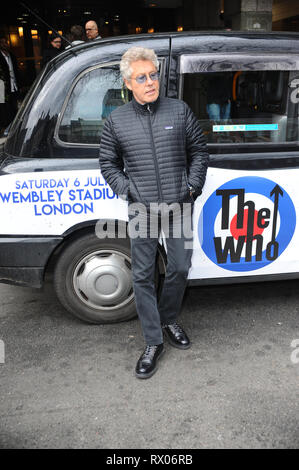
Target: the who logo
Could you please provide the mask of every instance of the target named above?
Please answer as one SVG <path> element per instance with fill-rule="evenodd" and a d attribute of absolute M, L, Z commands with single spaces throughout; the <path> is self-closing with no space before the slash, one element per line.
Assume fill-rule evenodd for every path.
<path fill-rule="evenodd" d="M 232 271 L 250 271 L 262 268 L 276 260 L 287 247 L 293 236 L 296 224 L 296 213 L 292 200 L 284 189 L 277 183 L 265 178 L 252 176 L 253 177 L 242 177 L 229 181 L 215 191 L 206 202 L 201 213 L 201 222 L 198 227 L 203 229 L 202 248 L 209 259 L 222 268 Z"/>

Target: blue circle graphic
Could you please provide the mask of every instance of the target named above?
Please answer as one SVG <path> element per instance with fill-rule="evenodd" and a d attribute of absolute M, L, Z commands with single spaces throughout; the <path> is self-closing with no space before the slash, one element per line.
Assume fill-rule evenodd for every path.
<path fill-rule="evenodd" d="M 216 191 L 211 195 L 203 207 L 198 225 L 198 235 L 200 240 L 202 240 L 202 249 L 211 261 L 218 266 L 231 271 L 250 271 L 259 269 L 271 263 L 281 255 L 292 239 L 296 225 L 296 212 L 292 200 L 284 189 L 275 182 L 262 177 L 253 176 L 237 178 L 229 181 L 216 190 L 245 190 L 244 202 L 248 201 L 245 194 L 254 193 L 265 196 L 273 203 L 276 198 L 277 211 L 280 217 L 280 224 L 279 231 L 275 237 L 275 244 L 277 245 L 278 255 L 275 259 L 267 259 L 266 254 L 266 247 L 263 247 L 262 256 L 261 260 L 256 261 L 256 256 L 252 255 L 251 261 L 246 261 L 244 256 L 232 261 L 229 250 L 226 257 L 222 258 L 221 260 L 217 259 L 214 237 L 215 237 L 214 230 L 215 219 L 222 208 L 222 195 L 216 195 Z M 268 221 L 272 228 L 273 220 L 273 210 Z M 226 242 L 224 238 L 221 241 L 221 249 L 223 250 Z M 229 200 L 239 196 L 235 195 L 230 195 Z M 275 187 L 279 193 L 275 195 Z"/>

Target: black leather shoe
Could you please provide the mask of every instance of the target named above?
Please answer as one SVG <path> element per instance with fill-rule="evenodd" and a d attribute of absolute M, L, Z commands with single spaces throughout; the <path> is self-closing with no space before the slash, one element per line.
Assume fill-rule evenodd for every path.
<path fill-rule="evenodd" d="M 143 379 L 149 378 L 156 372 L 157 368 L 157 361 L 161 356 L 164 352 L 164 348 L 163 343 L 158 345 L 148 345 L 145 350 L 140 357 L 138 361 L 136 366 L 135 373 L 136 377 Z"/>
<path fill-rule="evenodd" d="M 180 349 L 187 349 L 191 347 L 191 343 L 187 335 L 177 322 L 174 323 L 169 325 L 162 325 L 162 330 L 169 343 L 173 346 Z"/>

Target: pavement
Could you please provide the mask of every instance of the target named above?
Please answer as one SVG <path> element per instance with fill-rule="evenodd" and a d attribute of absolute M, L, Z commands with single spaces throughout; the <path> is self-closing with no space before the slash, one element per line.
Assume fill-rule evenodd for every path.
<path fill-rule="evenodd" d="M 0 284 L 0 338 L 2 346 L 2 362 L 0 366 L 0 449 L 36 448 L 158 449 L 299 448 L 298 422 L 299 410 L 299 367 L 293 341 L 299 338 L 299 280 L 281 282 L 187 288 L 180 321 L 192 339 L 192 349 L 180 351 L 166 344 L 166 351 L 154 376 L 147 380 L 139 380 L 133 375 L 136 362 L 144 347 L 139 321 L 135 319 L 124 323 L 108 325 L 88 325 L 69 315 L 59 304 L 49 283 L 41 290 Z"/>

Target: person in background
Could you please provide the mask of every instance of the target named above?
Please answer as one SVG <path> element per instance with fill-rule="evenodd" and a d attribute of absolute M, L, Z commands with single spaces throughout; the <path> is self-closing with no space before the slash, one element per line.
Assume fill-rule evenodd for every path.
<path fill-rule="evenodd" d="M 101 39 L 101 36 L 99 35 L 99 31 L 97 23 L 93 20 L 89 20 L 85 25 L 85 30 L 87 38 L 89 41 L 97 39 Z"/>
<path fill-rule="evenodd" d="M 210 120 L 217 122 L 227 121 L 231 115 L 232 81 L 231 73 L 223 72 L 225 73 L 216 73 L 210 74 L 208 83 L 207 94 L 207 111 Z"/>
<path fill-rule="evenodd" d="M 1 76 L 0 80 L 3 82 L 2 86 L 3 96 L 1 100 L 0 111 L 0 127 L 2 128 L 8 126 L 14 118 L 18 109 L 19 87 L 19 77 L 16 57 L 11 53 L 8 42 L 5 36 L 0 36 L 0 71 Z"/>
<path fill-rule="evenodd" d="M 71 42 L 72 46 L 85 42 L 86 38 L 83 27 L 80 25 L 73 25 L 70 30 L 70 34 L 69 39 Z M 67 45 L 65 49 L 67 49 L 71 47 L 71 45 Z"/>
<path fill-rule="evenodd" d="M 62 37 L 55 33 L 50 34 L 50 35 L 48 39 L 48 44 L 49 42 L 47 49 L 44 51 L 43 55 L 42 66 L 45 66 L 48 62 L 59 54 L 63 50 L 62 47 Z"/>
<path fill-rule="evenodd" d="M 5 75 L 4 71 L 0 65 L 0 137 L 5 129 L 6 115 L 6 104 L 8 100 L 8 81 L 6 76 Z"/>

